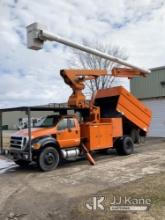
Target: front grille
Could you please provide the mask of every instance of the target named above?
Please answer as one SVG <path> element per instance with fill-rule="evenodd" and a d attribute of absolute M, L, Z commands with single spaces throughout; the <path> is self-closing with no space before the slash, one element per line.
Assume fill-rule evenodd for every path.
<path fill-rule="evenodd" d="M 27 138 L 26 137 L 18 136 L 11 136 L 10 141 L 10 147 L 13 148 L 20 149 L 21 150 L 26 146 L 27 142 Z"/>

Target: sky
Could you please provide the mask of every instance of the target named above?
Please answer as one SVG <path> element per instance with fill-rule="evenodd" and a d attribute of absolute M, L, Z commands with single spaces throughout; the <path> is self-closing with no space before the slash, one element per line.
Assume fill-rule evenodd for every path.
<path fill-rule="evenodd" d="M 47 26 L 49 31 L 74 41 L 80 43 L 84 40 L 94 40 L 118 46 L 124 50 L 128 56 L 128 61 L 142 67 L 149 68 L 161 66 L 165 66 L 165 0 L 90 0 L 86 1 L 78 0 L 42 0 L 38 1 L 30 0 L 0 0 L 0 107 L 6 107 L 47 104 L 48 103 L 66 102 L 71 92 L 70 88 L 64 83 L 59 73 L 60 69 L 69 68 L 70 60 L 74 58 L 71 49 L 62 45 L 57 43 L 47 42 L 44 46 L 43 50 L 35 51 L 27 49 L 26 44 L 26 26 L 34 22 L 38 22 Z"/>

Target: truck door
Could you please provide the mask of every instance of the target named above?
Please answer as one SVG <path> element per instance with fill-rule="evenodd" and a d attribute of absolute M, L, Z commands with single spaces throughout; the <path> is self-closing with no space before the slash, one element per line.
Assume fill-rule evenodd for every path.
<path fill-rule="evenodd" d="M 57 141 L 59 144 L 61 148 L 71 147 L 78 146 L 80 143 L 80 130 L 79 125 L 77 120 L 73 118 L 65 118 L 61 119 L 59 123 L 58 122 L 56 129 L 57 127 L 57 133 L 56 135 Z"/>

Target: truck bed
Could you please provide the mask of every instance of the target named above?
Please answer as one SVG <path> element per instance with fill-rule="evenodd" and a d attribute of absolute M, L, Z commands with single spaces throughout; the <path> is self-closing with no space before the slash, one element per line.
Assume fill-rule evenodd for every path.
<path fill-rule="evenodd" d="M 103 118 L 109 118 L 107 117 L 113 118 L 122 117 L 126 122 L 126 120 L 146 132 L 147 132 L 151 121 L 151 116 L 152 114 L 150 110 L 140 101 L 124 88 L 121 86 L 117 86 L 119 87 L 115 87 L 106 89 L 98 90 L 96 94 L 95 99 L 94 101 L 96 106 L 100 106 L 101 116 Z"/>

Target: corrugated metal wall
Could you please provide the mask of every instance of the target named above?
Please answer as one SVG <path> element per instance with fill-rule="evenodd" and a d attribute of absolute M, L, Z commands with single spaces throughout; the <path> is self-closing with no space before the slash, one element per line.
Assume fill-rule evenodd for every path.
<path fill-rule="evenodd" d="M 143 100 L 143 103 L 147 106 L 152 110 L 152 116 L 151 127 L 150 125 L 148 136 L 157 137 L 165 137 L 165 98 L 161 98 L 159 99 L 153 99 Z"/>
<path fill-rule="evenodd" d="M 137 98 L 149 98 L 160 97 L 165 96 L 165 85 L 162 85 L 161 82 L 165 82 L 165 67 L 161 67 L 163 68 L 157 68 L 153 69 L 151 74 L 145 78 L 141 77 L 136 78 L 132 79 L 130 83 L 131 91 Z"/>
<path fill-rule="evenodd" d="M 27 114 L 26 116 L 25 112 L 18 111 L 16 112 L 7 112 L 3 113 L 3 125 L 7 125 L 8 127 L 8 129 L 15 129 L 15 125 L 18 123 L 18 119 L 21 118 L 27 118 Z M 40 111 L 39 111 L 37 112 L 32 112 L 31 115 L 33 117 L 42 117 L 44 116 L 53 114 L 55 112 L 48 111 L 50 112 L 42 111 L 44 112 Z"/>

